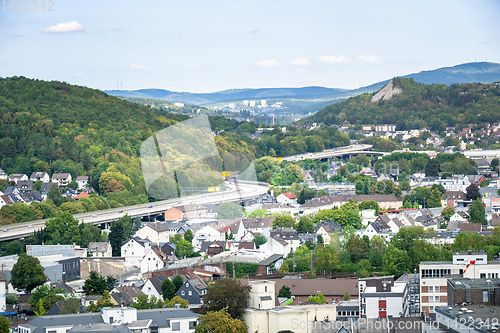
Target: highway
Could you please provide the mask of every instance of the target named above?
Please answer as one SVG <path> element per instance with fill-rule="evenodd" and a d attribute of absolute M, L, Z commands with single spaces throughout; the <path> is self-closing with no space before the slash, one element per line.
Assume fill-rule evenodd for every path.
<path fill-rule="evenodd" d="M 283 157 L 283 160 L 288 161 L 296 162 L 301 160 L 308 159 L 318 160 L 341 156 L 346 155 L 356 155 L 360 154 L 375 155 L 385 155 L 389 153 L 387 153 L 372 151 L 368 150 L 373 147 L 373 145 L 365 144 L 357 144 L 348 146 L 325 150 L 321 152 L 312 153 L 308 153 Z"/>
<path fill-rule="evenodd" d="M 264 183 L 249 182 L 239 180 L 238 185 L 226 182 L 227 191 L 221 192 L 214 192 L 191 196 L 188 196 L 161 201 L 117 208 L 115 208 L 78 214 L 73 214 L 74 218 L 82 222 L 92 223 L 95 225 L 115 221 L 119 218 L 126 215 L 133 217 L 154 216 L 163 213 L 168 209 L 175 206 L 194 204 L 218 204 L 224 202 L 239 201 L 243 199 L 248 199 L 265 194 L 269 190 L 269 185 Z M 35 230 L 39 230 L 43 228 L 47 219 L 32 221 L 6 225 L 2 225 L 3 230 L 9 229 L 0 233 L 0 241 L 7 241 L 22 238 L 34 233 Z"/>

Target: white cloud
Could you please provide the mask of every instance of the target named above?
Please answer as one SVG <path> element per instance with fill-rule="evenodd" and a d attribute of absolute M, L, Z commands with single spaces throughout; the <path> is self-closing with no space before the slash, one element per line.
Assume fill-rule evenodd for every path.
<path fill-rule="evenodd" d="M 270 67 L 281 67 L 281 66 L 277 60 L 273 59 L 264 59 L 266 60 L 262 60 L 254 64 L 257 66 L 260 67 L 272 68 Z"/>
<path fill-rule="evenodd" d="M 153 69 L 150 67 L 137 64 L 133 64 L 129 66 L 129 69 L 136 70 L 146 71 L 150 71 Z"/>
<path fill-rule="evenodd" d="M 361 64 L 371 64 L 380 63 L 381 61 L 380 59 L 373 56 L 367 55 L 359 55 L 355 57 L 359 62 Z"/>
<path fill-rule="evenodd" d="M 48 33 L 58 33 L 73 32 L 77 32 L 82 31 L 86 28 L 76 21 L 69 21 L 71 22 L 63 23 L 59 23 L 55 25 L 52 25 L 44 29 L 43 32 Z"/>
<path fill-rule="evenodd" d="M 304 58 L 296 57 L 290 63 L 291 65 L 302 66 L 306 66 L 310 65 L 310 61 L 308 59 Z"/>
<path fill-rule="evenodd" d="M 337 56 L 322 56 L 317 59 L 320 61 L 329 64 L 335 64 L 344 63 L 348 63 L 349 61 L 347 58 L 341 55 Z"/>

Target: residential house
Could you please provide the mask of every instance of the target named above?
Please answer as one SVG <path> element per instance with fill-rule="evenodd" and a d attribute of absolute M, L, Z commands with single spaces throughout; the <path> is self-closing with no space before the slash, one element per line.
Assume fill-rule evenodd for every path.
<path fill-rule="evenodd" d="M 137 301 L 138 296 L 143 294 L 142 290 L 139 287 L 126 285 L 121 285 L 123 286 L 115 287 L 110 293 L 111 299 L 113 304 L 120 306 L 129 306 L 133 303 Z"/>
<path fill-rule="evenodd" d="M 470 221 L 470 217 L 467 211 L 456 211 L 450 218 L 450 222 L 454 221 L 459 222 L 468 222 Z"/>
<path fill-rule="evenodd" d="M 48 174 L 49 173 L 43 172 L 33 172 L 30 178 L 33 182 L 40 181 L 45 182 L 49 182 L 50 178 Z"/>
<path fill-rule="evenodd" d="M 300 208 L 303 212 L 304 215 L 315 214 L 320 210 L 327 209 L 332 209 L 333 207 L 333 198 L 330 196 L 319 196 L 309 200 L 300 206 Z"/>
<path fill-rule="evenodd" d="M 291 251 L 291 244 L 284 240 L 279 238 L 280 237 L 269 237 L 266 243 L 262 244 L 259 249 L 267 253 L 279 254 L 284 256 L 288 255 Z"/>
<path fill-rule="evenodd" d="M 3 180 L 7 180 L 8 178 L 8 176 L 6 172 L 0 168 L 0 179 Z"/>
<path fill-rule="evenodd" d="M 88 246 L 87 253 L 88 253 L 90 257 L 112 257 L 112 248 L 110 242 L 90 242 Z"/>
<path fill-rule="evenodd" d="M 162 252 L 160 247 L 155 246 L 150 248 L 140 263 L 141 275 L 143 276 L 146 274 L 163 268 L 167 259 L 166 255 Z"/>
<path fill-rule="evenodd" d="M 75 200 L 79 200 L 88 198 L 91 196 L 86 192 L 82 192 L 78 194 L 74 197 L 72 198 Z"/>
<path fill-rule="evenodd" d="M 442 206 L 443 207 L 457 207 L 457 201 L 462 201 L 467 199 L 465 193 L 462 191 L 449 190 L 444 194 L 443 195 L 441 200 Z"/>
<path fill-rule="evenodd" d="M 144 294 L 148 295 L 148 298 L 151 298 L 153 296 L 157 298 L 155 299 L 159 299 L 163 300 L 163 298 L 161 286 L 162 282 L 165 277 L 160 275 L 161 276 L 155 276 L 147 279 L 141 289 Z"/>
<path fill-rule="evenodd" d="M 67 198 L 73 198 L 77 196 L 77 192 L 73 188 L 69 187 L 63 191 L 61 195 Z"/>
<path fill-rule="evenodd" d="M 124 257 L 126 261 L 129 265 L 139 266 L 140 262 L 149 251 L 152 245 L 150 241 L 142 239 L 138 237 L 134 237 L 129 240 L 123 243 L 121 247 L 121 257 Z"/>
<path fill-rule="evenodd" d="M 28 180 L 28 176 L 25 174 L 11 174 L 8 179 L 9 179 L 9 182 L 13 182 L 17 183 L 19 181 L 24 181 Z"/>
<path fill-rule="evenodd" d="M 245 229 L 250 232 L 254 234 L 261 234 L 267 237 L 271 236 L 270 235 L 270 232 L 273 226 L 273 223 L 275 218 L 274 217 L 271 217 L 267 218 L 248 218 L 242 219 L 242 222 Z"/>
<path fill-rule="evenodd" d="M 276 229 L 271 231 L 270 236 L 272 238 L 276 238 L 280 239 L 289 243 L 291 251 L 295 251 L 300 245 L 300 239 L 296 230 L 292 228 L 278 228 Z"/>
<path fill-rule="evenodd" d="M 206 207 L 202 205 L 197 205 L 191 204 L 189 205 L 184 205 L 173 207 L 165 211 L 165 221 L 175 221 L 185 219 L 202 218 L 206 218 L 207 214 Z"/>
<path fill-rule="evenodd" d="M 379 236 L 388 240 L 392 237 L 393 234 L 390 226 L 385 222 L 381 219 L 381 220 L 376 221 L 368 225 L 364 231 L 362 232 L 362 236 L 368 236 L 370 240 L 373 236 Z"/>
<path fill-rule="evenodd" d="M 142 239 L 147 239 L 158 246 L 161 243 L 165 243 L 169 242 L 170 236 L 170 230 L 169 223 L 164 223 L 159 222 L 155 223 L 150 223 L 135 232 L 134 236 L 138 237 Z"/>
<path fill-rule="evenodd" d="M 203 303 L 202 299 L 207 293 L 207 286 L 202 279 L 201 279 L 195 274 L 193 274 L 193 278 L 188 278 L 177 292 L 176 295 L 184 299 L 188 300 L 190 308 L 200 307 Z"/>
<path fill-rule="evenodd" d="M 336 232 L 340 235 L 343 231 L 343 229 L 340 225 L 340 224 L 331 220 L 326 220 L 319 223 L 315 224 L 315 232 L 316 236 L 322 235 L 320 236 L 323 238 L 324 244 L 329 244 L 331 239 L 331 235 Z"/>
<path fill-rule="evenodd" d="M 285 192 L 287 193 L 282 193 L 276 198 L 278 203 L 282 205 L 288 205 L 295 204 L 297 200 L 297 199 L 294 193 L 290 192 Z"/>
<path fill-rule="evenodd" d="M 175 257 L 175 252 L 176 248 L 175 244 L 171 242 L 168 242 L 164 244 L 161 244 L 160 248 L 162 253 L 167 257 L 167 260 L 175 260 L 174 255 Z"/>
<path fill-rule="evenodd" d="M 416 213 L 413 217 L 413 219 L 417 222 L 417 226 L 419 224 L 425 228 L 431 228 L 436 230 L 440 228 L 440 224 L 444 222 L 444 218 L 440 216 L 436 216 L 428 209 L 421 209 L 416 212 Z"/>
<path fill-rule="evenodd" d="M 5 205 L 12 205 L 13 203 L 8 196 L 0 192 L 0 208 Z"/>
<path fill-rule="evenodd" d="M 45 200 L 49 191 L 52 186 L 56 186 L 59 184 L 55 182 L 45 182 L 41 184 L 41 194 L 43 199 Z"/>
<path fill-rule="evenodd" d="M 71 174 L 69 173 L 54 173 L 52 176 L 52 180 L 53 182 L 57 182 L 59 187 L 66 187 L 72 180 Z"/>
<path fill-rule="evenodd" d="M 204 227 L 197 231 L 196 231 L 195 235 L 193 239 L 193 247 L 197 249 L 201 248 L 201 243 L 205 241 L 224 241 L 226 236 L 226 230 L 219 226 L 215 225 L 209 225 Z"/>
<path fill-rule="evenodd" d="M 78 190 L 81 191 L 85 189 L 89 182 L 89 177 L 87 176 L 77 176 L 76 181 L 78 185 Z"/>
<path fill-rule="evenodd" d="M 213 256 L 225 251 L 226 250 L 228 245 L 226 241 L 205 241 L 201 243 L 200 251 L 199 249 L 200 254 L 204 254 L 208 256 L 209 257 Z"/>
<path fill-rule="evenodd" d="M 4 195 L 5 195 L 9 198 L 12 203 L 24 203 L 24 201 L 19 190 L 14 186 L 7 186 L 7 187 L 4 191 Z"/>
<path fill-rule="evenodd" d="M 43 199 L 41 195 L 38 191 L 34 190 L 27 192 L 21 192 L 20 195 L 24 203 L 29 204 L 33 202 L 41 202 L 44 200 Z"/>

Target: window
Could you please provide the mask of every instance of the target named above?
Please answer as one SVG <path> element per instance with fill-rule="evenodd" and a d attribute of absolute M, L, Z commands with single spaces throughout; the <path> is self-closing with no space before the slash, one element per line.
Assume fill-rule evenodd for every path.
<path fill-rule="evenodd" d="M 436 303 L 439 303 L 440 301 L 440 296 L 435 296 L 434 298 Z"/>
<path fill-rule="evenodd" d="M 434 306 L 429 306 L 429 310 L 430 312 L 434 312 Z"/>
<path fill-rule="evenodd" d="M 151 291 L 151 287 L 148 287 L 148 291 Z"/>
<path fill-rule="evenodd" d="M 434 296 L 429 296 L 429 300 L 427 301 L 431 302 L 434 302 Z"/>
<path fill-rule="evenodd" d="M 484 279 L 485 277 L 486 279 L 486 274 L 484 273 L 480 273 L 480 278 Z"/>
<path fill-rule="evenodd" d="M 429 286 L 428 288 L 428 292 L 431 293 L 433 292 L 433 286 Z"/>
<path fill-rule="evenodd" d="M 171 323 L 172 325 L 172 331 L 180 331 L 180 322 L 173 322 Z"/>
<path fill-rule="evenodd" d="M 440 287 L 438 286 L 434 286 L 434 292 L 438 293 L 439 291 L 440 293 Z"/>
<path fill-rule="evenodd" d="M 184 296 L 185 295 L 185 291 L 182 291 L 181 294 L 182 295 Z"/>
<path fill-rule="evenodd" d="M 189 329 L 194 329 L 196 325 L 196 321 L 190 321 L 189 324 Z"/>
<path fill-rule="evenodd" d="M 191 296 L 192 296 L 192 291 L 188 291 L 188 295 Z"/>
<path fill-rule="evenodd" d="M 189 283 L 186 283 L 186 287 L 189 287 Z"/>

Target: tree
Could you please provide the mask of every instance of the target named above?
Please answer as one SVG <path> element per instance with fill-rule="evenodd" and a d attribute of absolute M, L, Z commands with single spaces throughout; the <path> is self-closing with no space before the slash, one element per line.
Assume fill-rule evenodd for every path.
<path fill-rule="evenodd" d="M 472 200 L 473 201 L 479 198 L 481 198 L 481 194 L 480 193 L 479 188 L 476 183 L 471 183 L 466 189 L 466 196 L 468 200 Z"/>
<path fill-rule="evenodd" d="M 48 285 L 44 284 L 39 286 L 34 289 L 28 301 L 33 308 L 35 308 L 40 300 L 41 300 L 46 296 L 53 292 L 51 287 Z"/>
<path fill-rule="evenodd" d="M 480 198 L 476 198 L 478 199 L 474 200 L 469 208 L 470 223 L 480 223 L 484 225 L 487 225 L 487 223 L 484 204 L 482 200 Z"/>
<path fill-rule="evenodd" d="M 46 309 L 44 308 L 42 300 L 40 299 L 38 302 L 37 306 L 37 310 L 34 311 L 35 315 L 38 316 L 42 316 L 46 315 Z"/>
<path fill-rule="evenodd" d="M 255 244 L 258 249 L 259 247 L 267 242 L 267 238 L 262 234 L 257 234 L 259 235 L 254 236 L 253 241 Z"/>
<path fill-rule="evenodd" d="M 59 207 L 65 200 L 63 196 L 61 191 L 57 185 L 52 185 L 54 186 L 51 186 L 47 194 L 47 198 L 50 199 L 55 206 Z"/>
<path fill-rule="evenodd" d="M 48 280 L 44 273 L 44 267 L 40 263 L 40 261 L 36 258 L 23 253 L 18 258 L 17 262 L 13 266 L 11 273 L 11 278 L 10 282 L 14 288 L 19 289 L 24 289 L 27 293 L 31 293 L 34 288 L 43 284 Z"/>
<path fill-rule="evenodd" d="M 313 296 L 309 296 L 307 300 L 308 301 L 321 304 L 325 304 L 326 302 L 326 298 L 322 293 L 318 293 L 318 294 Z"/>
<path fill-rule="evenodd" d="M 184 236 L 183 236 L 185 240 L 191 243 L 192 243 L 192 241 L 194 237 L 194 235 L 192 231 L 190 230 L 192 229 L 188 229 L 184 234 Z"/>
<path fill-rule="evenodd" d="M 405 273 L 410 271 L 411 265 L 411 259 L 408 255 L 406 251 L 400 250 L 391 244 L 390 244 L 384 255 L 383 260 L 384 271 L 388 274 L 393 275 L 398 278 Z"/>
<path fill-rule="evenodd" d="M 10 325 L 11 324 L 9 320 L 5 317 L 4 316 L 0 316 L 0 333 L 9 333 L 11 332 Z"/>
<path fill-rule="evenodd" d="M 344 302 L 345 301 L 347 301 L 351 300 L 351 296 L 348 291 L 346 291 L 343 297 Z"/>
<path fill-rule="evenodd" d="M 427 206 L 431 208 L 436 207 L 440 207 L 442 206 L 441 201 L 441 197 L 442 197 L 441 193 L 438 188 L 435 188 L 431 190 L 431 195 L 427 202 Z"/>
<path fill-rule="evenodd" d="M 312 219 L 306 216 L 301 216 L 299 221 L 295 228 L 298 233 L 314 233 L 315 229 L 314 223 L 313 223 Z"/>
<path fill-rule="evenodd" d="M 161 286 L 162 294 L 164 301 L 172 299 L 175 295 L 175 286 L 172 281 L 168 278 L 166 278 L 162 281 Z"/>
<path fill-rule="evenodd" d="M 217 218 L 220 219 L 229 219 L 240 218 L 244 216 L 243 211 L 241 206 L 237 204 L 230 202 L 227 202 L 220 204 L 217 209 Z"/>
<path fill-rule="evenodd" d="M 176 304 L 179 304 L 179 307 L 182 308 L 188 308 L 189 306 L 189 301 L 180 297 L 181 296 L 174 296 L 170 301 L 166 302 L 165 303 L 165 307 L 168 308 L 172 308 L 176 307 Z"/>
<path fill-rule="evenodd" d="M 86 295 L 103 295 L 104 291 L 106 290 L 107 286 L 105 278 L 95 271 L 91 271 L 88 278 L 85 281 L 82 289 Z"/>
<path fill-rule="evenodd" d="M 426 176 L 430 177 L 430 176 L 434 177 L 438 176 L 438 174 L 440 171 L 440 166 L 439 161 L 435 158 L 433 158 L 428 161 L 425 167 L 425 172 Z"/>
<path fill-rule="evenodd" d="M 108 239 L 112 247 L 112 252 L 113 256 L 121 256 L 121 247 L 122 243 L 126 241 L 131 236 L 132 232 L 132 226 L 133 222 L 130 216 L 126 215 L 127 216 L 120 217 L 117 221 L 113 222 L 110 228 L 110 232 L 108 236 Z"/>
<path fill-rule="evenodd" d="M 283 285 L 279 291 L 278 296 L 279 297 L 291 298 L 291 293 L 290 288 L 285 285 Z"/>
<path fill-rule="evenodd" d="M 107 289 L 110 293 L 113 290 L 118 283 L 118 279 L 111 275 L 107 275 L 105 280 L 106 282 L 106 291 Z"/>
<path fill-rule="evenodd" d="M 190 257 L 193 253 L 193 247 L 191 243 L 184 239 L 182 239 L 176 243 L 176 248 L 175 252 L 177 256 L 181 258 L 185 258 Z"/>
<path fill-rule="evenodd" d="M 211 311 L 218 311 L 228 307 L 228 312 L 232 318 L 241 318 L 249 296 L 250 286 L 244 286 L 237 280 L 235 280 L 228 278 L 217 280 L 208 286 L 207 294 L 205 295 L 203 304 L 200 312 L 205 314 Z"/>
<path fill-rule="evenodd" d="M 441 215 L 445 220 L 449 222 L 452 215 L 453 216 L 455 214 L 455 210 L 454 207 L 450 206 L 443 208 L 442 212 L 441 210 Z"/>
<path fill-rule="evenodd" d="M 275 218 L 273 222 L 273 226 L 274 228 L 283 227 L 294 227 L 295 225 L 295 221 L 290 215 L 282 213 L 283 214 L 278 214 Z"/>
<path fill-rule="evenodd" d="M 86 309 L 90 312 L 100 312 L 102 308 L 107 307 L 112 307 L 114 306 L 111 300 L 111 296 L 107 290 L 105 290 L 101 298 L 99 298 L 97 302 L 92 302 Z"/>
<path fill-rule="evenodd" d="M 491 168 L 494 170 L 492 171 L 496 171 L 500 163 L 500 160 L 497 158 L 493 158 L 491 162 Z"/>
<path fill-rule="evenodd" d="M 184 280 L 181 275 L 177 274 L 172 278 L 172 282 L 175 288 L 175 293 L 181 288 L 184 283 Z"/>
<path fill-rule="evenodd" d="M 217 311 L 211 311 L 198 318 L 198 323 L 195 327 L 195 333 L 225 333 L 229 332 L 234 333 L 248 333 L 247 327 L 244 322 L 238 319 L 232 318 L 230 314 L 227 312 L 227 308 Z"/>

